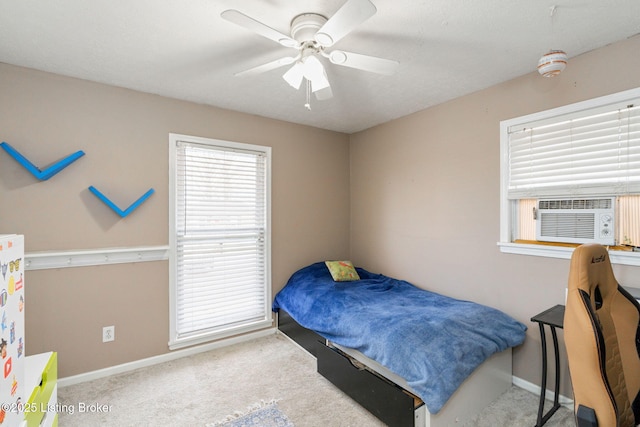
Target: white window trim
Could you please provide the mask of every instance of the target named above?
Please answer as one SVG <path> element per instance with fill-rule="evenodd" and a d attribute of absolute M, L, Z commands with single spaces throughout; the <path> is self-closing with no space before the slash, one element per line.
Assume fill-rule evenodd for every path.
<path fill-rule="evenodd" d="M 266 261 L 266 283 L 265 306 L 266 312 L 270 312 L 272 300 L 271 259 L 271 147 L 177 134 L 169 133 L 169 308 L 170 314 L 169 349 L 173 350 L 239 335 L 266 328 L 273 327 L 273 315 L 267 320 L 231 329 L 225 332 L 195 334 L 185 338 L 178 337 L 177 326 L 177 268 L 175 260 L 177 259 L 177 245 L 176 220 L 177 216 L 176 189 L 176 164 L 177 156 L 176 143 L 181 140 L 195 143 L 212 144 L 219 146 L 257 151 L 263 151 L 266 155 L 267 168 L 266 219 L 266 231 L 265 235 L 266 243 L 265 257 Z"/>
<path fill-rule="evenodd" d="M 511 242 L 497 242 L 502 253 L 525 255 L 564 259 L 570 259 L 573 252 L 574 248 L 548 245 L 524 244 Z M 640 266 L 640 252 L 618 251 L 609 251 L 609 256 L 612 263 L 616 264 L 636 266 Z"/>
<path fill-rule="evenodd" d="M 574 248 L 557 246 L 516 243 L 510 241 L 511 219 L 511 207 L 507 198 L 508 176 L 508 147 L 509 141 L 508 128 L 535 121 L 571 113 L 640 97 L 640 88 L 633 89 L 556 108 L 500 122 L 500 166 L 501 170 L 500 199 L 500 239 L 498 243 L 501 252 L 505 253 L 566 259 L 570 259 Z M 610 251 L 610 259 L 612 263 L 625 265 L 640 266 L 640 252 Z"/>

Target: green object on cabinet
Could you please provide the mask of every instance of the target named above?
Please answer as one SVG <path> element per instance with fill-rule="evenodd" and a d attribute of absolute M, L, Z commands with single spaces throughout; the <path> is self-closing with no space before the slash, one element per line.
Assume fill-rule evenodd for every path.
<path fill-rule="evenodd" d="M 25 418 L 27 427 L 52 426 L 57 426 L 58 417 L 56 412 L 57 400 L 57 380 L 58 376 L 57 367 L 57 352 L 50 352 L 26 357 L 26 366 L 27 390 L 33 388 L 29 398 L 24 407 Z"/>

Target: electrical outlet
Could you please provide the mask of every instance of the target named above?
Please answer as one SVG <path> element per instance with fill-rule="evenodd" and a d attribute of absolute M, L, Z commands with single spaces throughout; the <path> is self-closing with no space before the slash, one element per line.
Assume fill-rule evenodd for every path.
<path fill-rule="evenodd" d="M 102 341 L 105 342 L 109 342 L 114 341 L 115 337 L 115 327 L 113 326 L 105 326 L 107 327 L 103 327 L 102 336 Z"/>

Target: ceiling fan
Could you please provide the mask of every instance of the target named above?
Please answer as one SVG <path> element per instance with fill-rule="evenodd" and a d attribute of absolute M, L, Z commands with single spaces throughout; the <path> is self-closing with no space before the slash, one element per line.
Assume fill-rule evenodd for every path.
<path fill-rule="evenodd" d="M 283 74 L 283 78 L 294 88 L 299 89 L 306 78 L 307 100 L 305 107 L 310 110 L 310 93 L 314 93 L 318 101 L 333 97 L 325 69 L 319 57 L 325 57 L 333 64 L 385 75 L 392 75 L 399 65 L 397 61 L 340 50 L 327 50 L 359 25 L 375 14 L 378 9 L 368 0 L 347 0 L 339 10 L 329 19 L 317 13 L 305 13 L 297 16 L 291 21 L 290 37 L 234 9 L 226 10 L 220 14 L 222 18 L 245 28 L 276 42 L 285 47 L 295 48 L 298 54 L 281 58 L 238 73 L 237 76 L 245 76 L 254 75 L 292 64 L 291 68 Z"/>

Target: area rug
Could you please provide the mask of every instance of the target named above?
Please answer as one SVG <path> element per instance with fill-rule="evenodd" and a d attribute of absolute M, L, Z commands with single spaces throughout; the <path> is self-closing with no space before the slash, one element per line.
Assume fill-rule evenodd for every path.
<path fill-rule="evenodd" d="M 264 401 L 250 406 L 247 410 L 230 415 L 223 420 L 213 423 L 207 424 L 206 427 L 294 427 L 294 425 L 278 407 L 275 400 Z"/>

